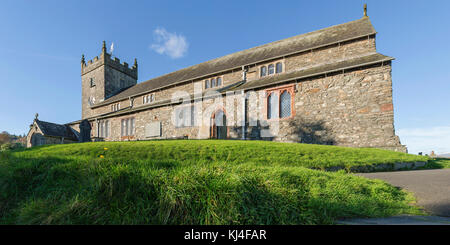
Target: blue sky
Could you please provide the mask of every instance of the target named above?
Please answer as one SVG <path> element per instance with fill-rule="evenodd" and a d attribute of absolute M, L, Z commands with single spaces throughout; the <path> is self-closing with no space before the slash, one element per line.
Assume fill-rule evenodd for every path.
<path fill-rule="evenodd" d="M 18 134 L 25 134 L 37 111 L 41 120 L 63 123 L 81 119 L 81 93 L 80 60 L 82 53 L 90 60 L 100 53 L 102 41 L 106 39 L 108 46 L 114 41 L 114 55 L 131 65 L 136 57 L 139 64 L 139 82 L 192 65 L 231 53 L 281 39 L 361 18 L 363 13 L 363 4 L 368 3 L 368 14 L 377 32 L 377 49 L 380 53 L 395 57 L 393 64 L 393 92 L 395 116 L 395 126 L 403 144 L 407 144 L 411 153 L 435 151 L 439 153 L 450 152 L 450 28 L 449 13 L 450 1 L 360 1 L 356 0 L 336 1 L 117 1 L 37 1 L 3 0 L 0 10 L 0 130 Z"/>

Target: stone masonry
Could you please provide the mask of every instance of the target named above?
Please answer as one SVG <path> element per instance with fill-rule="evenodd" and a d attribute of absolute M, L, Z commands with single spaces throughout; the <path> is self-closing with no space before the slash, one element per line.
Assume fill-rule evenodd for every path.
<path fill-rule="evenodd" d="M 113 60 L 106 51 L 104 43 L 101 55 L 86 63 L 82 58 L 82 119 L 88 120 L 92 125 L 91 135 L 95 140 L 118 141 L 180 138 L 201 139 L 224 137 L 230 139 L 265 140 L 335 145 L 353 147 L 372 147 L 406 152 L 406 148 L 395 134 L 391 71 L 393 58 L 376 53 L 376 33 L 367 16 L 361 19 L 271 43 L 225 56 L 137 84 L 137 61 L 130 69 L 127 63 L 121 64 L 117 58 Z M 269 94 L 289 93 L 289 117 L 268 119 Z M 186 110 L 193 118 L 194 125 L 176 125 L 179 110 Z M 133 119 L 134 127 L 131 135 L 123 135 L 123 119 Z M 282 69 L 264 77 L 260 69 L 281 64 Z M 205 88 L 205 81 L 220 77 L 222 85 L 212 88 Z M 107 137 L 100 137 L 99 125 L 106 122 L 108 127 Z M 216 116 L 225 114 L 226 128 L 218 126 Z M 79 131 L 80 120 L 67 124 L 75 131 Z M 154 96 L 154 101 L 148 102 L 145 98 L 150 95 Z M 189 104 L 181 104 L 181 97 L 185 98 Z"/>

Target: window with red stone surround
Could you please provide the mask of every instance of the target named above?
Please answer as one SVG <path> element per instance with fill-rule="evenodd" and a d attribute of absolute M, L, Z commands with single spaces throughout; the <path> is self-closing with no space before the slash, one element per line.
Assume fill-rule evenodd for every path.
<path fill-rule="evenodd" d="M 264 107 L 264 118 L 269 121 L 278 120 L 284 120 L 293 118 L 295 114 L 294 104 L 295 88 L 295 83 L 290 85 L 282 86 L 265 90 L 266 96 Z M 273 104 L 274 100 L 279 103 Z M 269 115 L 274 112 L 276 115 Z M 274 110 L 273 106 L 277 106 Z"/>

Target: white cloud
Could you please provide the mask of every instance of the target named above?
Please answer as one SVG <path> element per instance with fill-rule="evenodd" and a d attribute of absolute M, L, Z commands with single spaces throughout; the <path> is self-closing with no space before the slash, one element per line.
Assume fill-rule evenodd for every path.
<path fill-rule="evenodd" d="M 443 126 L 439 127 L 419 128 L 406 128 L 397 130 L 397 133 L 400 137 L 402 144 L 406 144 L 410 153 L 416 154 L 419 152 L 424 152 L 424 154 L 428 154 L 433 150 L 438 154 L 450 153 L 450 126 Z"/>
<path fill-rule="evenodd" d="M 167 32 L 164 28 L 156 28 L 154 32 L 156 43 L 151 45 L 151 49 L 155 50 L 158 54 L 165 54 L 174 59 L 183 57 L 186 53 L 189 45 L 184 36 L 180 34 Z"/>

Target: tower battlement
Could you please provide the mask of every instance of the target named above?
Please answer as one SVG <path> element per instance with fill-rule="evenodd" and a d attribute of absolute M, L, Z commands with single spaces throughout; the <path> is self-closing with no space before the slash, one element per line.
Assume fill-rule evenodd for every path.
<path fill-rule="evenodd" d="M 108 66 L 121 72 L 137 80 L 138 76 L 137 67 L 137 63 L 136 58 L 133 66 L 129 68 L 129 64 L 126 62 L 121 63 L 120 59 L 116 57 L 112 58 L 110 54 L 106 52 L 106 48 L 104 47 L 101 54 L 93 59 L 87 61 L 87 64 L 84 59 L 84 54 L 81 62 L 81 75 L 84 75 L 94 70 L 103 65 Z"/>

